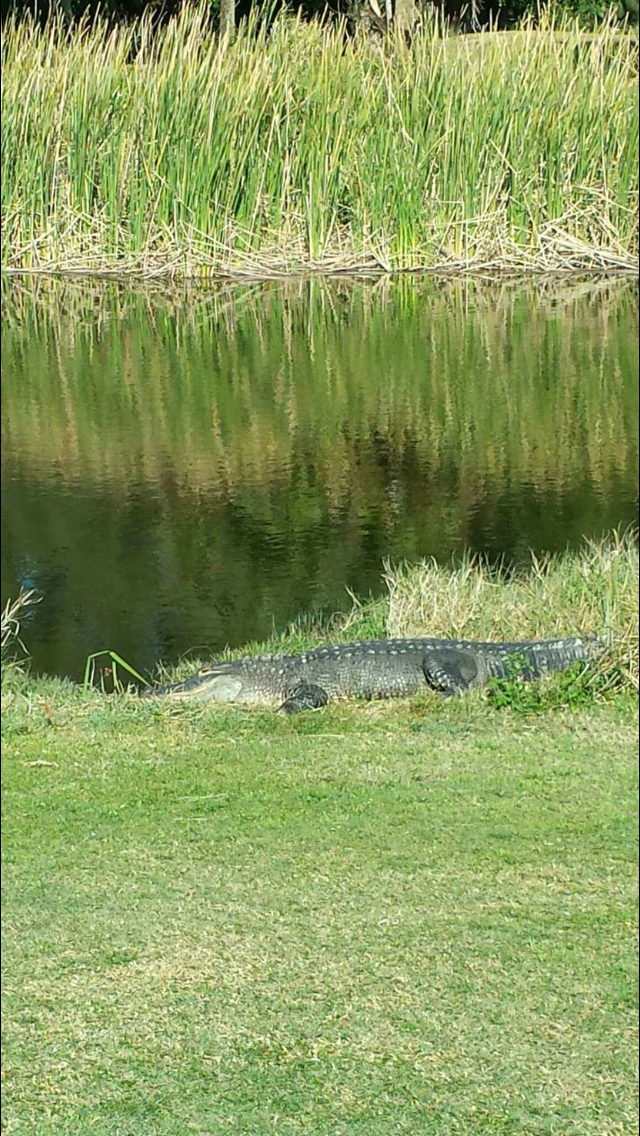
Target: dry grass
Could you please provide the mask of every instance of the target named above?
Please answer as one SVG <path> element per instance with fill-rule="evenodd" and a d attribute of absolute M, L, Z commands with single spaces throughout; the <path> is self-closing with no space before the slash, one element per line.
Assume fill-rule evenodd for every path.
<path fill-rule="evenodd" d="M 638 647 L 638 546 L 633 532 L 598 542 L 587 542 L 582 553 L 568 553 L 543 559 L 532 558 L 531 570 L 515 574 L 488 568 L 472 557 L 453 570 L 431 560 L 420 564 L 387 568 L 386 577 L 389 589 L 388 634 L 399 636 L 421 634 L 472 639 L 507 640 L 596 634 L 609 646 L 603 666 L 613 681 L 638 689 L 639 670 Z"/>
<path fill-rule="evenodd" d="M 28 608 L 39 602 L 40 597 L 36 596 L 34 589 L 20 592 L 16 599 L 7 599 L 5 606 L 1 614 L 1 650 L 2 664 L 9 663 L 13 666 L 18 665 L 14 656 L 9 654 L 10 650 L 17 648 L 26 653 L 26 649 L 20 636 L 21 621 Z"/>

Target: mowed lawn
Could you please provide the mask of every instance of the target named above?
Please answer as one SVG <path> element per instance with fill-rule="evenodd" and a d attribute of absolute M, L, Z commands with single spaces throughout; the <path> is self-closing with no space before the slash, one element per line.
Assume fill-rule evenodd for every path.
<path fill-rule="evenodd" d="M 429 695 L 407 703 L 333 707 L 289 721 L 267 712 L 174 710 L 78 693 L 60 684 L 21 687 L 5 698 L 3 883 L 4 915 L 4 1131 L 35 1136 L 179 1136 L 186 1133 L 339 1136 L 478 1133 L 624 1136 L 635 1131 L 637 714 L 630 701 L 528 717 L 486 706 L 479 698 L 444 705 Z"/>

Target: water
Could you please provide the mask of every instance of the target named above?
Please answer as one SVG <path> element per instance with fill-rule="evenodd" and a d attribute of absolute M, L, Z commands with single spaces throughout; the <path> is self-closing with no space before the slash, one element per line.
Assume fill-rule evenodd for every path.
<path fill-rule="evenodd" d="M 444 562 L 467 549 L 520 564 L 532 550 L 554 552 L 638 519 L 638 291 L 632 284 L 604 282 L 529 287 L 407 281 L 278 284 L 184 290 L 138 289 L 98 282 L 2 282 L 2 596 L 15 596 L 20 586 L 36 588 L 43 598 L 24 630 L 35 670 L 81 677 L 88 653 L 108 646 L 140 668 L 266 637 L 304 612 L 348 609 L 347 587 L 360 594 L 382 591 L 383 561 L 435 556 Z"/>

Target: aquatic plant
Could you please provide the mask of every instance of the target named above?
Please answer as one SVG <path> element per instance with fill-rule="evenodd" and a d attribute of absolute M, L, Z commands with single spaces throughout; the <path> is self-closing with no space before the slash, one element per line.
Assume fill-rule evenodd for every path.
<path fill-rule="evenodd" d="M 99 18 L 71 33 L 54 19 L 43 30 L 30 21 L 6 22 L 2 34 L 2 254 L 4 266 L 22 270 L 76 269 L 155 274 L 270 274 L 304 269 L 499 268 L 634 267 L 638 255 L 638 142 L 637 40 L 607 23 L 591 38 L 566 21 L 512 33 L 446 38 L 436 24 L 427 24 L 410 46 L 377 46 L 345 40 L 341 27 L 308 25 L 284 16 L 269 27 L 254 20 L 242 26 L 233 45 L 210 34 L 204 7 L 186 8 L 154 36 L 149 19 L 115 29 Z"/>
<path fill-rule="evenodd" d="M 32 590 L 22 590 L 15 599 L 8 598 L 0 616 L 0 656 L 3 672 L 6 665 L 17 670 L 21 667 L 17 655 L 18 651 L 26 654 L 26 648 L 21 639 L 21 623 L 28 608 L 39 602 L 41 598 Z"/>

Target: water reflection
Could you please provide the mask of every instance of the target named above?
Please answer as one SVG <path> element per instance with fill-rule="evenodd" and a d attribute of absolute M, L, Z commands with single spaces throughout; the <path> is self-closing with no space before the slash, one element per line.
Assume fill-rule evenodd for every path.
<path fill-rule="evenodd" d="M 3 595 L 15 594 L 21 582 L 44 593 L 28 635 L 36 669 L 80 676 L 87 652 L 109 645 L 142 667 L 198 647 L 211 651 L 266 635 L 304 610 L 345 607 L 345 585 L 359 592 L 379 589 L 382 559 L 434 555 L 443 560 L 467 547 L 517 560 L 530 548 L 554 550 L 637 518 L 638 446 L 637 373 L 638 295 L 634 286 L 607 284 L 485 287 L 406 280 L 399 282 L 298 283 L 183 291 L 141 291 L 110 284 L 3 283 L 2 363 Z"/>

